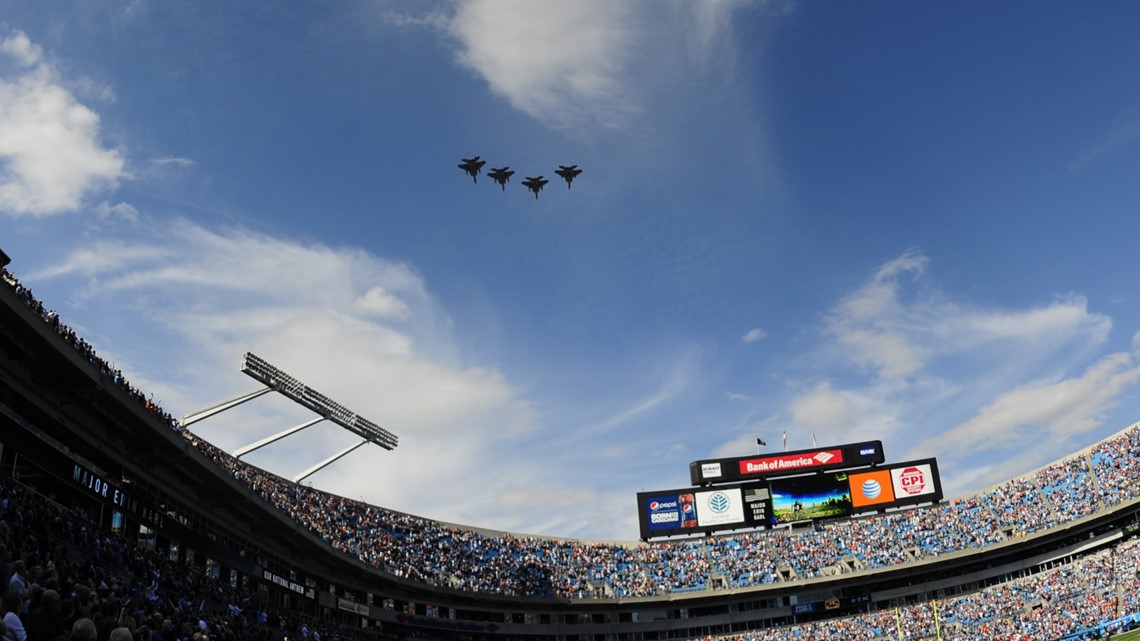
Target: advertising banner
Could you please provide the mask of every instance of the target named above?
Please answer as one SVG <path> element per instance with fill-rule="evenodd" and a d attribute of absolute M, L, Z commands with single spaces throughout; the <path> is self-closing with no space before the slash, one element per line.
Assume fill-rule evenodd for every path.
<path fill-rule="evenodd" d="M 764 527 L 770 525 L 771 501 L 767 483 L 751 483 L 696 490 L 688 489 L 641 492 L 637 494 L 641 539 L 667 536 L 686 535 L 743 528 Z"/>
<path fill-rule="evenodd" d="M 690 463 L 690 477 L 693 485 L 711 485 L 737 481 L 754 480 L 830 470 L 866 467 L 885 462 L 881 441 L 870 441 L 857 443 L 784 452 L 758 454 L 751 456 L 694 461 Z"/>
<path fill-rule="evenodd" d="M 894 492 L 898 498 L 913 497 L 934 494 L 936 490 L 936 482 L 929 463 L 895 468 L 890 470 Z"/>
<path fill-rule="evenodd" d="M 729 489 L 699 492 L 695 493 L 697 520 L 697 525 L 702 527 L 735 524 L 742 524 L 745 519 L 740 488 Z"/>
<path fill-rule="evenodd" d="M 739 461 L 739 471 L 742 476 L 749 476 L 780 473 L 793 473 L 827 466 L 840 465 L 844 463 L 843 451 L 837 449 L 831 449 L 802 454 L 789 454 L 752 458 Z"/>
<path fill-rule="evenodd" d="M 671 494 L 648 497 L 642 499 L 649 519 L 643 524 L 651 531 L 656 531 L 692 528 L 697 526 L 693 494 L 689 493 L 682 494 Z"/>
<path fill-rule="evenodd" d="M 881 469 L 868 472 L 853 473 L 849 474 L 849 480 L 853 507 L 858 508 L 872 505 L 892 503 L 895 499 L 892 480 L 890 471 Z"/>
<path fill-rule="evenodd" d="M 897 463 L 871 470 L 850 473 L 848 477 L 853 509 L 856 512 L 881 511 L 887 509 L 940 501 L 943 496 L 935 458 Z"/>

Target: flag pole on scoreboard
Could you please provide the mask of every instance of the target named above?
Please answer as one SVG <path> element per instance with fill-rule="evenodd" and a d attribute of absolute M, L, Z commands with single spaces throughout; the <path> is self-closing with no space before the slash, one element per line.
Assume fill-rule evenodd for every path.
<path fill-rule="evenodd" d="M 783 448 L 786 453 L 787 451 L 787 435 L 786 428 L 783 432 Z"/>

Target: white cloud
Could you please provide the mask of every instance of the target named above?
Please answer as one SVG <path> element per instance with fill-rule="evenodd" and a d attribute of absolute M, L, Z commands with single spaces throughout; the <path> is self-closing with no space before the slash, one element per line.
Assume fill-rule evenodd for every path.
<path fill-rule="evenodd" d="M 796 398 L 790 404 L 792 420 L 807 433 L 814 432 L 818 439 L 826 439 L 833 436 L 841 438 L 855 423 L 855 408 L 850 400 L 832 388 L 830 383 L 825 382 L 820 384 L 811 391 Z"/>
<path fill-rule="evenodd" d="M 618 126 L 640 109 L 624 81 L 636 36 L 633 13 L 630 5 L 599 0 L 536 3 L 525 0 L 474 0 L 461 4 L 449 25 L 449 32 L 460 42 L 459 62 L 479 73 L 495 92 L 507 98 L 514 107 L 551 126 L 567 127 L 585 117 L 606 126 Z"/>
<path fill-rule="evenodd" d="M 182 157 L 163 157 L 150 160 L 152 164 L 161 167 L 169 167 L 186 168 L 196 165 L 195 161 L 191 159 Z"/>
<path fill-rule="evenodd" d="M 1087 301 L 1079 295 L 1057 296 L 1047 304 L 1023 309 L 1001 309 L 947 296 L 928 274 L 929 258 L 912 249 L 874 270 L 872 277 L 843 299 L 825 316 L 824 337 L 831 339 L 814 354 L 813 372 L 841 365 L 825 383 L 790 383 L 793 394 L 785 409 L 797 430 L 815 427 L 820 438 L 840 440 L 881 438 L 894 459 L 939 456 L 943 471 L 959 478 L 947 485 L 957 490 L 978 489 L 969 483 L 999 481 L 1050 461 L 1072 449 L 1070 437 L 1098 430 L 1140 379 L 1135 353 L 1099 354 L 1114 328 L 1111 318 L 1089 310 Z M 1133 336 L 1133 353 L 1140 340 Z"/>
<path fill-rule="evenodd" d="M 98 217 L 102 219 L 117 219 L 130 222 L 137 222 L 139 218 L 139 211 L 133 206 L 126 203 L 120 203 L 113 205 L 106 201 L 102 201 L 93 208 Z"/>
<path fill-rule="evenodd" d="M 1005 449 L 1016 446 L 1031 450 L 1036 449 L 1043 442 L 1053 442 L 1090 431 L 1102 424 L 1107 411 L 1117 404 L 1123 392 L 1140 379 L 1140 371 L 1128 353 L 1116 353 L 1105 357 L 1093 364 L 1081 375 L 1053 380 L 1033 381 L 1002 393 L 969 420 L 928 441 L 924 446 L 945 455 L 960 456 L 995 449 Z"/>
<path fill-rule="evenodd" d="M 408 317 L 410 313 L 408 306 L 401 300 L 387 291 L 382 287 L 376 286 L 368 290 L 354 301 L 353 308 L 366 316 L 374 316 L 379 318 L 404 319 Z"/>
<path fill-rule="evenodd" d="M 572 441 L 613 431 L 651 413 L 674 401 L 687 390 L 698 368 L 698 363 L 703 354 L 700 349 L 690 346 L 682 346 L 662 363 L 647 368 L 651 371 L 661 372 L 660 376 L 661 380 L 656 389 L 636 399 L 605 417 L 578 428 L 566 440 Z"/>
<path fill-rule="evenodd" d="M 1121 147 L 1125 147 L 1133 144 L 1140 139 L 1140 103 L 1133 106 L 1121 115 L 1117 119 L 1104 133 L 1095 140 L 1088 143 L 1069 168 L 1073 170 L 1079 169 L 1093 161 L 1112 153 Z"/>
<path fill-rule="evenodd" d="M 750 344 L 758 342 L 766 337 L 767 333 L 761 328 L 753 328 L 744 335 L 741 340 L 745 343 Z"/>
<path fill-rule="evenodd" d="M 732 16 L 742 7 L 758 4 L 749 0 L 657 3 L 617 3 L 604 0 L 581 0 L 574 2 L 519 0 L 471 0 L 457 4 L 451 16 L 435 10 L 419 16 L 385 11 L 384 20 L 395 27 L 424 26 L 445 32 L 458 43 L 457 61 L 483 78 L 493 92 L 504 97 L 512 106 L 552 128 L 565 129 L 594 126 L 618 129 L 646 112 L 654 83 L 675 88 L 677 76 L 692 74 L 695 69 L 722 71 L 721 66 L 708 63 L 730 41 Z M 731 62 L 731 56 L 717 59 Z"/>
<path fill-rule="evenodd" d="M 13 215 L 49 215 L 77 210 L 86 196 L 112 187 L 125 175 L 124 162 L 117 151 L 102 148 L 99 143 L 99 116 L 76 100 L 62 84 L 40 48 L 16 30 L 0 41 L 0 52 L 17 63 L 19 70 L 0 78 L 0 163 L 4 164 L 0 178 L 0 211 Z"/>
<path fill-rule="evenodd" d="M 454 496 L 441 496 L 438 487 L 464 487 L 471 504 L 493 513 L 498 494 L 509 483 L 527 483 L 547 469 L 498 475 L 484 474 L 483 466 L 500 458 L 537 427 L 537 414 L 499 369 L 469 362 L 456 345 L 451 320 L 412 268 L 355 250 L 305 245 L 239 228 L 209 230 L 185 221 L 154 221 L 144 218 L 135 229 L 141 240 L 94 243 L 26 279 L 80 282 L 77 299 L 85 306 L 87 319 L 107 319 L 84 329 L 104 357 L 117 363 L 135 384 L 159 393 L 168 409 L 180 415 L 249 389 L 253 384 L 237 370 L 240 356 L 249 350 L 400 436 L 400 445 L 394 453 L 374 447 L 362 448 L 311 479 L 315 485 L 348 496 L 437 518 L 456 518 Z M 231 450 L 311 417 L 307 413 L 276 397 L 265 397 L 194 426 L 205 438 Z M 356 437 L 323 423 L 250 455 L 251 461 L 288 477 L 351 444 Z M 496 522 L 481 515 L 473 523 L 494 527 Z"/>
<path fill-rule="evenodd" d="M 28 68 L 36 66 L 42 61 L 43 55 L 42 48 L 31 42 L 23 32 L 15 30 L 12 34 L 0 41 L 0 52 L 7 54 L 19 65 Z"/>
<path fill-rule="evenodd" d="M 875 369 L 882 378 L 893 378 L 907 376 L 923 366 L 923 352 L 901 330 L 900 276 L 909 275 L 916 278 L 925 273 L 927 258 L 914 249 L 880 267 L 869 282 L 842 301 L 829 320 L 828 329 L 848 352 L 850 359 L 858 365 Z"/>
<path fill-rule="evenodd" d="M 852 364 L 871 371 L 884 380 L 899 379 L 916 375 L 938 358 L 956 358 L 965 353 L 984 349 L 1007 356 L 1015 352 L 1022 357 L 1031 359 L 1041 354 L 1040 344 L 1051 345 L 1046 351 L 1051 353 L 1059 346 L 1089 350 L 1104 343 L 1112 326 L 1111 318 L 1088 311 L 1086 299 L 1079 296 L 1060 296 L 1049 305 L 1022 311 L 993 310 L 951 301 L 935 288 L 926 276 L 929 259 L 917 250 L 910 250 L 877 269 L 870 280 L 844 299 L 826 318 L 826 332 L 836 339 L 839 352 Z"/>

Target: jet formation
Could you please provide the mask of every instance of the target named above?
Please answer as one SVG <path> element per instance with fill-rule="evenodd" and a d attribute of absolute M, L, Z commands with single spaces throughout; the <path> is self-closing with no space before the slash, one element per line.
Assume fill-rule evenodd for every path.
<path fill-rule="evenodd" d="M 461 162 L 458 166 L 477 183 L 477 178 L 486 162 L 478 156 L 470 158 L 461 158 Z M 507 166 L 493 167 L 486 174 L 504 191 L 510 177 L 516 173 Z M 521 184 L 534 194 L 536 199 L 544 186 L 550 182 L 542 175 L 528 176 Z M 564 179 L 569 189 L 573 180 L 583 172 L 576 165 L 559 165 L 554 173 Z"/>

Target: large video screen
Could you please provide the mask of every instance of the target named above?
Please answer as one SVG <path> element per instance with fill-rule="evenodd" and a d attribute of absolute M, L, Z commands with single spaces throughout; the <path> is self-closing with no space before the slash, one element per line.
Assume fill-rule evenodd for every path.
<path fill-rule="evenodd" d="M 805 476 L 774 479 L 770 482 L 773 520 L 775 524 L 849 516 L 852 512 L 852 499 L 847 473 L 824 473 Z"/>

